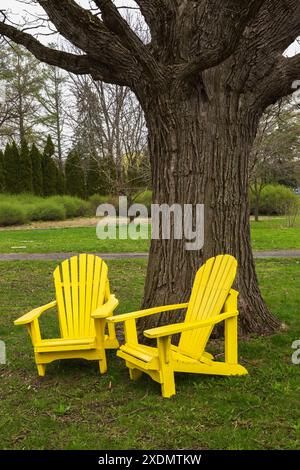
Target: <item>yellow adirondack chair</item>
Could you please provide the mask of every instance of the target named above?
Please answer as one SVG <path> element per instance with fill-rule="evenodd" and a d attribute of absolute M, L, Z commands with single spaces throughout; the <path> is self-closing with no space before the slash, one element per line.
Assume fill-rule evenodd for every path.
<path fill-rule="evenodd" d="M 118 348 L 119 344 L 116 338 L 114 324 L 108 325 L 108 334 L 105 334 L 106 319 L 112 315 L 119 302 L 114 295 L 110 295 L 107 264 L 100 258 L 93 255 L 80 254 L 62 262 L 54 271 L 54 281 L 56 293 L 56 300 L 33 310 L 15 321 L 14 325 L 26 325 L 32 340 L 37 368 L 39 376 L 44 376 L 46 364 L 59 359 L 81 358 L 89 360 L 99 360 L 100 373 L 106 373 L 107 367 L 105 349 Z M 38 320 L 41 314 L 57 305 L 61 338 L 53 339 L 42 339 Z"/>
<path fill-rule="evenodd" d="M 170 397 L 175 394 L 174 372 L 181 372 L 224 375 L 242 375 L 247 374 L 247 370 L 238 363 L 237 334 L 237 302 L 238 292 L 231 288 L 236 274 L 237 262 L 234 257 L 227 255 L 220 255 L 207 261 L 197 272 L 189 302 L 185 303 L 153 308 L 121 315 L 108 319 L 108 323 L 124 322 L 125 330 L 125 344 L 118 350 L 117 355 L 125 360 L 132 380 L 138 379 L 142 372 L 148 374 L 152 379 L 161 384 L 163 397 Z M 187 309 L 185 323 L 177 323 L 144 331 L 145 337 L 157 339 L 157 348 L 144 345 L 138 343 L 136 324 L 136 319 L 161 312 L 177 310 L 180 309 Z M 206 346 L 214 326 L 225 320 L 225 362 L 215 362 L 213 356 L 205 351 Z M 178 346 L 171 344 L 172 335 L 182 333 Z"/>

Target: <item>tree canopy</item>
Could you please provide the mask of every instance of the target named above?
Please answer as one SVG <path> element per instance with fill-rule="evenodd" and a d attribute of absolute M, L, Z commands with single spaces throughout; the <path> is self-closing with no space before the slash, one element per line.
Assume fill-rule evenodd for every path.
<path fill-rule="evenodd" d="M 112 0 L 95 0 L 98 11 L 81 7 L 75 0 L 37 0 L 59 33 L 79 49 L 79 54 L 71 53 L 46 46 L 26 31 L 22 31 L 8 21 L 5 12 L 0 26 L 0 34 L 27 48 L 40 60 L 78 74 L 90 74 L 95 78 L 106 82 L 126 85 L 139 92 L 140 84 L 150 79 L 155 87 L 162 89 L 171 86 L 176 87 L 195 78 L 207 86 L 204 77 L 200 75 L 206 70 L 215 67 L 230 58 L 234 60 L 243 57 L 245 80 L 245 94 L 260 95 L 259 104 L 263 107 L 292 92 L 292 82 L 298 78 L 300 70 L 300 53 L 291 58 L 283 57 L 284 50 L 300 35 L 300 5 L 298 0 L 237 0 L 205 0 L 195 3 L 176 0 L 139 0 L 135 2 L 149 29 L 151 36 L 150 42 L 146 43 L 135 33 Z M 223 26 L 219 28 L 213 27 L 217 23 Z M 189 34 L 181 34 L 188 30 Z"/>

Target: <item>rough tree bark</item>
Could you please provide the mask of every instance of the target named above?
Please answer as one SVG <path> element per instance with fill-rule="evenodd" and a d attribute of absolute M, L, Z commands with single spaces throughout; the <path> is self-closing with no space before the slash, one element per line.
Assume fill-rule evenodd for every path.
<path fill-rule="evenodd" d="M 248 163 L 250 153 L 255 137 L 259 120 L 259 113 L 250 112 L 246 105 L 239 105 L 239 95 L 233 92 L 223 94 L 212 91 L 212 99 L 208 99 L 200 85 L 187 89 L 154 97 L 154 93 L 147 93 L 139 99 L 144 107 L 149 133 L 149 144 L 152 166 L 154 202 L 171 204 L 205 204 L 205 225 L 204 248 L 199 251 L 185 251 L 186 240 L 152 240 L 143 304 L 144 307 L 174 303 L 188 299 L 195 274 L 200 265 L 210 257 L 222 253 L 230 253 L 237 257 L 239 264 L 236 286 L 240 293 L 239 306 L 241 314 L 239 326 L 242 333 L 250 332 L 267 333 L 278 328 L 278 321 L 270 313 L 259 291 L 250 241 Z M 140 330 L 150 326 L 169 322 L 172 315 L 164 313 L 160 316 L 140 321 Z M 215 75 L 215 88 L 219 86 L 220 74 L 216 71 L 206 78 L 210 83 Z"/>
<path fill-rule="evenodd" d="M 0 33 L 26 47 L 41 60 L 78 74 L 89 73 L 94 79 L 127 86 L 135 92 L 144 110 L 149 132 L 149 143 L 153 173 L 154 203 L 205 203 L 205 243 L 202 251 L 185 251 L 184 240 L 152 241 L 143 306 L 183 301 L 188 297 L 195 272 L 205 259 L 220 252 L 230 252 L 239 259 L 237 286 L 240 292 L 240 326 L 242 332 L 268 333 L 276 329 L 280 323 L 270 313 L 261 296 L 256 277 L 250 241 L 248 197 L 248 161 L 260 118 L 265 109 L 280 98 L 293 92 L 292 84 L 300 75 L 300 55 L 287 59 L 282 53 L 300 34 L 300 4 L 298 0 L 135 0 L 151 32 L 151 42 L 146 44 L 134 33 L 111 0 L 94 0 L 102 15 L 97 16 L 82 8 L 73 0 L 37 0 L 59 32 L 82 51 L 82 55 L 70 54 L 45 47 L 29 34 L 18 30 L 4 20 L 0 25 Z M 146 326 L 160 323 L 163 319 L 151 317 Z"/>

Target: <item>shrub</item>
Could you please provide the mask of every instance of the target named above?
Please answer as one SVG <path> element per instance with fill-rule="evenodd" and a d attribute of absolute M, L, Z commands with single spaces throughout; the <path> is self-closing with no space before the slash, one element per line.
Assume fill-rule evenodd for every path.
<path fill-rule="evenodd" d="M 17 204 L 13 202 L 2 202 L 1 200 L 0 207 L 0 225 L 3 226 L 15 225 L 19 224 L 23 224 L 27 222 L 26 214 L 24 209 L 22 206 Z"/>
<path fill-rule="evenodd" d="M 0 223 L 2 225 L 21 224 L 32 220 L 35 221 L 63 220 L 67 218 L 79 217 L 92 215 L 96 213 L 91 208 L 91 203 L 75 197 L 67 196 L 53 196 L 48 198 L 38 197 L 30 193 L 26 193 L 13 195 L 4 193 L 6 194 L 0 194 L 0 204 L 3 208 L 2 212 L 4 222 L 6 218 L 5 214 L 7 214 L 7 222 Z M 10 210 L 11 207 L 11 217 L 8 217 Z"/>
<path fill-rule="evenodd" d="M 288 187 L 280 185 L 268 185 L 263 188 L 261 194 L 260 205 L 260 209 L 259 211 L 261 215 L 284 215 L 288 212 L 288 207 L 292 206 L 298 199 L 297 195 L 290 189 Z M 251 206 L 251 211 L 253 214 L 254 208 L 254 196 L 251 192 L 250 198 Z"/>
<path fill-rule="evenodd" d="M 99 194 L 95 194 L 91 196 L 90 195 L 89 200 L 91 212 L 95 216 L 98 206 L 102 204 L 111 203 L 111 199 L 112 199 L 110 195 L 104 196 Z"/>
<path fill-rule="evenodd" d="M 66 196 L 55 196 L 48 199 L 61 206 L 65 209 L 67 219 L 68 218 L 81 217 L 91 215 L 91 207 L 88 202 L 76 197 Z"/>
<path fill-rule="evenodd" d="M 64 220 L 66 217 L 66 213 L 65 209 L 62 205 L 56 204 L 54 201 L 46 200 L 45 201 L 38 203 L 35 205 L 28 206 L 27 211 L 29 219 L 33 221 L 45 221 Z"/>
<path fill-rule="evenodd" d="M 89 198 L 89 200 L 93 214 L 94 216 L 96 213 L 97 209 L 99 205 L 104 204 L 109 204 L 111 205 L 115 208 L 117 216 L 119 213 L 119 196 L 115 195 L 103 195 L 95 194 Z"/>

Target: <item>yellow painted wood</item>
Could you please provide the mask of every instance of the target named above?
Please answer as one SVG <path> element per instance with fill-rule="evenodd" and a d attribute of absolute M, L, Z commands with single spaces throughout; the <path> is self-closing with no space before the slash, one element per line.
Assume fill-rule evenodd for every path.
<path fill-rule="evenodd" d="M 119 305 L 119 303 L 115 296 L 116 295 L 110 295 L 110 296 L 106 303 L 99 307 L 95 310 L 94 311 L 92 310 L 91 318 L 95 319 L 99 318 L 105 318 L 110 316 L 112 311 Z"/>
<path fill-rule="evenodd" d="M 94 274 L 92 284 L 91 306 L 91 312 L 95 312 L 96 311 L 98 307 L 98 303 L 99 287 L 101 275 L 102 261 L 100 258 L 96 257 L 94 261 Z M 90 335 L 94 334 L 95 327 L 95 323 L 93 320 L 94 316 L 93 318 L 91 315 L 89 324 L 89 328 L 88 330 Z"/>
<path fill-rule="evenodd" d="M 238 364 L 238 337 L 237 332 L 238 328 L 237 321 L 237 316 L 232 318 L 228 318 L 225 322 L 225 361 L 230 364 Z M 232 290 L 229 295 L 225 304 L 225 310 L 237 308 L 237 304 L 238 292 L 234 290 Z"/>
<path fill-rule="evenodd" d="M 207 320 L 216 316 L 220 313 L 224 305 L 236 275 L 237 264 L 236 259 L 229 255 L 220 255 L 215 258 L 211 258 L 197 273 L 192 293 L 195 289 L 195 301 L 190 303 L 186 316 L 186 322 L 192 322 L 202 320 Z M 213 325 L 203 329 L 183 333 L 180 338 L 179 349 L 186 354 L 190 355 L 198 359 L 200 358 L 213 329 Z M 204 345 L 200 349 L 199 345 Z M 203 275 L 201 272 L 203 269 Z"/>
<path fill-rule="evenodd" d="M 124 324 L 125 339 L 126 343 L 132 344 L 136 344 L 138 343 L 138 339 L 136 327 L 136 321 L 133 317 L 132 319 L 126 320 Z"/>
<path fill-rule="evenodd" d="M 107 371 L 107 364 L 105 350 L 105 325 L 106 323 L 105 318 L 97 318 L 95 321 L 96 341 L 96 345 L 97 349 L 101 352 L 101 357 L 99 357 L 99 365 L 100 373 L 103 374 Z"/>
<path fill-rule="evenodd" d="M 90 316 L 86 313 L 91 312 L 92 296 L 93 282 L 93 278 L 94 270 L 93 272 L 94 264 L 94 256 L 92 255 L 87 255 L 87 264 L 86 285 L 86 296 L 85 317 L 85 326 L 84 333 L 85 335 L 89 335 L 90 329 Z"/>
<path fill-rule="evenodd" d="M 190 301 L 186 304 L 177 304 L 153 308 L 121 315 L 108 319 L 108 323 L 125 322 L 125 345 L 121 346 L 117 353 L 118 356 L 124 359 L 129 371 L 131 379 L 136 380 L 142 371 L 161 384 L 163 397 L 170 397 L 175 394 L 174 372 L 181 372 L 220 375 L 244 375 L 248 373 L 244 367 L 238 364 L 237 349 L 237 318 L 238 314 L 237 299 L 238 293 L 231 288 L 236 275 L 237 265 L 235 258 L 229 255 L 220 255 L 208 260 L 197 272 L 191 294 Z M 161 312 L 179 309 L 187 308 L 185 322 L 151 329 L 144 331 L 144 335 L 157 341 L 157 348 L 142 345 L 138 343 L 135 319 Z M 211 354 L 205 350 L 213 328 L 216 324 L 225 321 L 225 362 L 216 362 Z M 171 344 L 172 335 L 181 333 L 178 347 Z"/>
<path fill-rule="evenodd" d="M 72 301 L 73 322 L 73 326 L 74 336 L 78 338 L 80 334 L 79 329 L 79 288 L 78 265 L 78 257 L 74 256 L 70 259 L 71 280 L 72 290 L 71 289 Z"/>
<path fill-rule="evenodd" d="M 236 317 L 238 315 L 238 311 L 234 311 L 232 312 L 227 312 L 219 315 L 215 317 L 207 320 L 194 322 L 190 323 L 187 322 L 183 323 L 179 323 L 172 325 L 168 325 L 147 330 L 144 331 L 144 335 L 149 338 L 156 338 L 163 337 L 180 333 L 197 330 L 201 328 L 205 328 L 209 326 L 214 325 L 228 319 L 232 317 Z M 182 351 L 182 350 L 179 346 L 179 350 Z"/>
<path fill-rule="evenodd" d="M 65 304 L 63 290 L 63 285 L 61 277 L 60 269 L 60 265 L 55 269 L 54 274 L 54 281 L 56 293 L 56 297 L 58 310 L 58 314 L 60 329 L 61 336 L 64 338 L 68 338 L 68 330 L 66 317 Z"/>
<path fill-rule="evenodd" d="M 181 304 L 177 304 L 159 307 L 155 307 L 148 309 L 133 312 L 120 315 L 118 315 L 110 319 L 110 322 L 115 323 L 123 322 L 127 320 L 134 319 L 136 319 L 155 314 L 160 313 L 166 311 L 178 310 L 187 308 L 189 304 L 187 303 L 183 303 Z"/>
<path fill-rule="evenodd" d="M 75 338 L 74 331 L 73 311 L 72 307 L 71 292 L 70 271 L 69 260 L 64 260 L 61 265 L 62 271 L 63 289 L 65 304 L 65 315 L 67 326 L 68 333 L 67 338 Z"/>
<path fill-rule="evenodd" d="M 86 271 L 87 255 L 82 253 L 79 257 L 79 332 L 80 336 L 85 336 L 85 325 L 86 307 L 85 309 L 86 303 Z"/>
<path fill-rule="evenodd" d="M 158 338 L 157 342 L 157 346 L 159 359 L 160 370 L 162 382 L 162 396 L 165 398 L 169 398 L 176 394 L 175 388 L 174 369 L 173 364 L 171 360 L 171 353 L 170 349 L 171 343 L 171 336 L 167 337 L 162 337 Z"/>
<path fill-rule="evenodd" d="M 108 323 L 107 325 L 108 329 L 108 333 L 111 340 L 118 344 L 118 342 L 116 336 L 115 325 L 111 323 Z M 106 282 L 105 291 L 105 302 L 107 302 L 111 297 L 111 295 L 109 281 L 107 278 Z M 98 298 L 98 302 L 99 304 L 99 300 Z M 116 347 L 118 347 L 117 345 Z"/>
<path fill-rule="evenodd" d="M 14 321 L 15 326 L 16 325 L 24 325 L 29 324 L 36 319 L 38 319 L 41 314 L 47 310 L 52 308 L 56 306 L 57 301 L 53 301 L 43 306 L 37 308 L 24 315 L 18 319 Z"/>
<path fill-rule="evenodd" d="M 45 375 L 45 364 L 59 359 L 82 358 L 89 360 L 98 360 L 101 374 L 107 371 L 107 367 L 105 350 L 119 347 L 116 337 L 114 324 L 110 324 L 107 335 L 105 331 L 107 318 L 111 316 L 118 305 L 118 301 L 115 296 L 110 294 L 107 265 L 97 256 L 82 254 L 64 261 L 55 269 L 53 274 L 57 300 L 33 310 L 15 321 L 15 325 L 26 325 L 32 341 L 39 376 Z M 61 334 L 61 338 L 42 339 L 38 319 L 41 314 L 57 304 L 58 315 Z"/>

